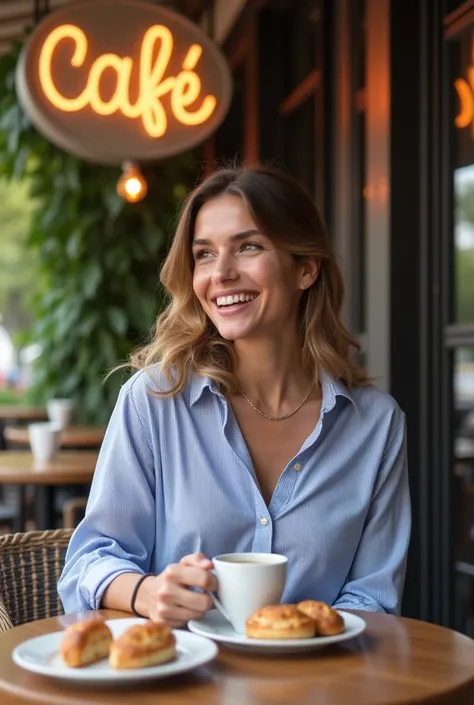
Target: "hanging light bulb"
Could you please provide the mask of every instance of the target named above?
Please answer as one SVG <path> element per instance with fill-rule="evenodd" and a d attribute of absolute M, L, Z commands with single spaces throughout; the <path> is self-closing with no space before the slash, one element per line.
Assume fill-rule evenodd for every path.
<path fill-rule="evenodd" d="M 123 172 L 117 184 L 117 192 L 120 197 L 129 202 L 134 203 L 142 200 L 146 196 L 148 189 L 147 183 L 138 166 L 132 162 L 128 161 L 124 163 L 122 168 Z"/>

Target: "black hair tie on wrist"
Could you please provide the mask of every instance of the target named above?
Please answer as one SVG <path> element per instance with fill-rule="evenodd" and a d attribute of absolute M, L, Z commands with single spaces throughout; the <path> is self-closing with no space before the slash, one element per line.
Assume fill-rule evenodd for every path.
<path fill-rule="evenodd" d="M 130 610 L 136 617 L 141 618 L 146 618 L 138 612 L 135 608 L 135 604 L 139 588 L 143 581 L 148 577 L 155 576 L 151 573 L 148 573 L 141 576 L 138 580 L 134 587 L 131 598 L 130 605 Z"/>

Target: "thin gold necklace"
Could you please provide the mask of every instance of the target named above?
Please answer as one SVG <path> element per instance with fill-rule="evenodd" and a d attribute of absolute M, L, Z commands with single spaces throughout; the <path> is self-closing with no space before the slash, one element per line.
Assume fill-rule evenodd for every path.
<path fill-rule="evenodd" d="M 256 412 L 263 417 L 269 420 L 275 421 L 279 420 L 283 420 L 290 417 L 296 413 L 303 405 L 307 400 L 313 387 L 313 383 L 312 381 L 305 396 L 295 409 L 283 415 L 279 416 L 274 416 L 268 415 L 256 407 L 242 389 L 239 389 L 239 392 L 245 400 L 253 409 Z"/>

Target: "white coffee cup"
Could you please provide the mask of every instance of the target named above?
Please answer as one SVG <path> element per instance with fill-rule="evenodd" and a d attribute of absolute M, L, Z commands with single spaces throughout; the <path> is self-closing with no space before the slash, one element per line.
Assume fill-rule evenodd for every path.
<path fill-rule="evenodd" d="M 245 622 L 255 611 L 267 605 L 279 603 L 285 587 L 287 566 L 287 558 L 283 555 L 267 553 L 231 553 L 219 555 L 213 558 L 214 572 L 218 581 L 217 599 L 213 598 L 215 605 L 232 625 L 236 632 L 245 634 Z"/>
<path fill-rule="evenodd" d="M 46 404 L 47 413 L 50 421 L 58 425 L 59 428 L 63 429 L 70 425 L 72 419 L 74 404 L 71 399 L 62 399 L 58 398 L 56 399 L 50 399 Z"/>
<path fill-rule="evenodd" d="M 28 425 L 30 446 L 35 460 L 40 461 L 48 461 L 52 459 L 59 448 L 60 430 L 56 423 L 36 423 Z"/>

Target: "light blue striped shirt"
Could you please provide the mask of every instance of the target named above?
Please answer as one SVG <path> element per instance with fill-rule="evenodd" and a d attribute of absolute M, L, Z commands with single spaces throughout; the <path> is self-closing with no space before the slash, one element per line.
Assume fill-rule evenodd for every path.
<path fill-rule="evenodd" d="M 85 517 L 72 536 L 58 590 L 66 612 L 99 608 L 103 593 L 112 580 L 122 572 L 160 573 L 168 564 L 178 562 L 184 555 L 202 551 L 208 557 L 227 552 L 275 552 L 288 556 L 288 575 L 283 601 L 293 602 L 313 598 L 344 608 L 397 613 L 403 586 L 411 520 L 406 461 L 405 417 L 392 397 L 374 387 L 349 388 L 323 373 L 321 377 L 323 395 L 321 417 L 299 451 L 284 469 L 268 507 L 259 490 L 249 452 L 229 403 L 210 379 L 193 375 L 183 392 L 175 398 L 156 398 L 149 389 L 164 389 L 158 366 L 135 374 L 122 388 L 101 449 Z"/>

